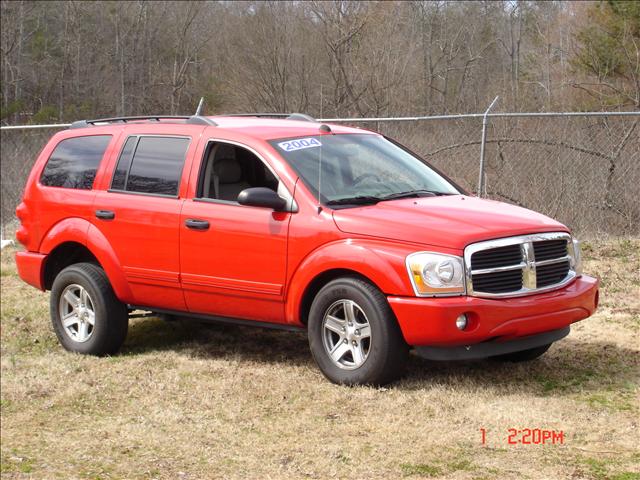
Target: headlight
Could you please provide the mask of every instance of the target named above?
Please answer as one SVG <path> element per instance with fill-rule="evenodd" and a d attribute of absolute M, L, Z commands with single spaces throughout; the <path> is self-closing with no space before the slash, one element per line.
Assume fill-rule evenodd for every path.
<path fill-rule="evenodd" d="M 406 260 L 407 268 L 416 296 L 440 296 L 463 295 L 465 292 L 465 280 L 463 259 L 457 256 L 427 252 L 417 252 L 408 256 Z"/>
<path fill-rule="evenodd" d="M 572 240 L 569 246 L 569 255 L 571 259 L 571 267 L 575 272 L 577 277 L 582 274 L 582 263 L 580 242 L 574 237 L 572 237 Z"/>

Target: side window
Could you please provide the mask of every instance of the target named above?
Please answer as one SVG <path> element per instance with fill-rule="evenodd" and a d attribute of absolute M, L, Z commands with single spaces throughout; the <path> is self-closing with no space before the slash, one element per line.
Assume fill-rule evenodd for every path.
<path fill-rule="evenodd" d="M 278 180 L 261 159 L 247 149 L 231 144 L 210 142 L 205 152 L 199 179 L 198 197 L 236 202 L 239 194 L 242 190 L 252 187 L 265 187 L 277 191 L 279 184 Z"/>
<path fill-rule="evenodd" d="M 100 136 L 87 136 L 71 138 L 63 140 L 58 144 L 50 156 L 40 179 L 40 184 L 47 186 L 91 190 L 99 164 L 112 137 L 111 135 L 102 135 Z"/>
<path fill-rule="evenodd" d="M 138 137 L 129 137 L 126 142 L 120 156 L 112 181 L 111 188 L 117 190 L 126 190 L 126 181 L 135 147 L 138 141 Z"/>
<path fill-rule="evenodd" d="M 128 138 L 123 148 L 112 180 L 111 189 L 116 190 L 161 195 L 177 196 L 181 176 L 190 139 L 181 137 L 159 137 L 141 136 Z"/>

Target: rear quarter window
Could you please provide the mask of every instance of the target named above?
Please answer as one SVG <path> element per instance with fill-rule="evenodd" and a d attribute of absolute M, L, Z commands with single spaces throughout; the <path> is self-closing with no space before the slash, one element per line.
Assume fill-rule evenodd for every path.
<path fill-rule="evenodd" d="M 112 136 L 107 135 L 75 137 L 63 140 L 57 145 L 48 160 L 40 179 L 40 183 L 45 186 L 88 190 L 92 189 L 93 184 L 97 170 Z"/>

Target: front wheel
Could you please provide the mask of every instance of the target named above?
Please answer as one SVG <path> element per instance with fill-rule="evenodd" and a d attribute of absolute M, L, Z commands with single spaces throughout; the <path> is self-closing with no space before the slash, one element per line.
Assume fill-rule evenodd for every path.
<path fill-rule="evenodd" d="M 54 330 L 62 346 L 69 351 L 95 355 L 103 355 L 115 353 L 121 346 L 125 339 L 128 328 L 128 314 L 126 306 L 116 298 L 104 271 L 96 265 L 89 263 L 78 263 L 65 268 L 56 276 L 51 290 L 50 303 L 50 313 Z"/>
<path fill-rule="evenodd" d="M 334 383 L 353 385 L 365 384 L 382 385 L 396 380 L 402 373 L 408 357 L 408 347 L 405 343 L 397 323 L 384 295 L 375 287 L 369 283 L 357 278 L 341 278 L 328 283 L 317 294 L 310 309 L 308 331 L 311 352 L 322 373 Z"/>

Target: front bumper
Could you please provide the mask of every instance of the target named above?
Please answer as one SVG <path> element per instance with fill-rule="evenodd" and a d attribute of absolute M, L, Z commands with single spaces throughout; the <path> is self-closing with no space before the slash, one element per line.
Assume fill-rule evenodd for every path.
<path fill-rule="evenodd" d="M 423 346 L 415 348 L 415 352 L 422 357 L 429 360 L 443 361 L 458 360 L 472 360 L 481 359 L 523 351 L 550 344 L 567 336 L 570 332 L 570 326 L 548 332 L 522 337 L 507 341 L 493 340 L 465 346 L 453 346 L 441 347 Z"/>
<path fill-rule="evenodd" d="M 462 297 L 421 298 L 388 296 L 389 303 L 395 314 L 406 342 L 413 346 L 462 346 L 471 345 L 490 340 L 505 341 L 565 328 L 571 324 L 589 317 L 595 312 L 598 302 L 598 280 L 588 276 L 581 276 L 569 285 L 551 292 L 515 298 L 491 299 L 467 296 Z M 456 318 L 463 313 L 467 315 L 469 323 L 466 329 L 462 331 L 457 328 L 455 322 Z"/>

